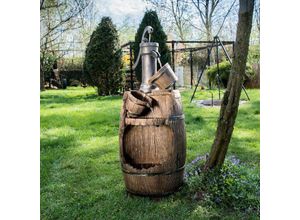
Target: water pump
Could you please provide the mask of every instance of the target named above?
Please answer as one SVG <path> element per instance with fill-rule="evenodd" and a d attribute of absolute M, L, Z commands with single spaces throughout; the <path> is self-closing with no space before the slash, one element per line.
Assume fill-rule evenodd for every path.
<path fill-rule="evenodd" d="M 152 91 L 151 90 L 155 89 L 155 85 L 153 85 L 149 84 L 149 80 L 157 71 L 157 62 L 161 63 L 160 62 L 160 55 L 158 51 L 159 45 L 157 42 L 150 42 L 151 38 L 151 33 L 153 32 L 153 28 L 151 26 L 147 26 L 144 30 L 140 44 L 139 43 L 140 48 L 137 60 L 133 66 L 134 70 L 137 66 L 141 57 L 142 61 L 142 84 L 141 82 L 140 90 L 145 93 L 149 93 Z M 144 37 L 148 32 L 148 39 Z"/>

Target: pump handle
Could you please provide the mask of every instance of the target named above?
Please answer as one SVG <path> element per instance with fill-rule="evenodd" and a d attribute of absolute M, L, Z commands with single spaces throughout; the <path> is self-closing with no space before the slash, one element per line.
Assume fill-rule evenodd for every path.
<path fill-rule="evenodd" d="M 148 42 L 150 42 L 151 37 L 151 33 L 153 33 L 153 28 L 150 26 L 146 26 L 143 32 L 142 39 L 141 38 L 141 43 L 145 42 L 148 40 L 145 37 L 145 35 L 147 32 L 149 37 Z M 140 59 L 141 49 L 140 47 L 139 52 L 137 59 L 132 68 L 133 68 L 134 71 L 135 69 L 136 68 L 138 64 Z"/>

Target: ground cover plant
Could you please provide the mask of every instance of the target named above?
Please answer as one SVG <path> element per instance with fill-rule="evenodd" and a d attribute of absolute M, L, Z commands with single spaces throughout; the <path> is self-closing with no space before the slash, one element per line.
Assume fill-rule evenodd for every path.
<path fill-rule="evenodd" d="M 228 157 L 238 158 L 241 166 L 235 167 L 229 161 L 225 163 L 223 173 L 232 178 L 238 184 L 224 185 L 220 179 L 215 179 L 213 186 L 226 186 L 226 191 L 219 192 L 220 188 L 205 187 L 207 179 L 200 175 L 194 175 L 188 179 L 182 190 L 170 196 L 160 199 L 155 199 L 127 195 L 125 191 L 119 159 L 118 129 L 119 125 L 119 114 L 122 101 L 122 96 L 114 96 L 98 97 L 94 89 L 89 88 L 69 88 L 65 90 L 49 90 L 41 93 L 41 147 L 40 151 L 41 159 L 41 219 L 199 219 L 203 218 L 252 219 L 259 218 L 259 213 L 256 207 L 259 200 L 258 190 L 259 172 L 259 125 L 260 111 L 259 90 L 248 90 L 251 101 L 241 105 L 239 111 L 228 153 Z M 199 108 L 189 102 L 193 90 L 186 90 L 181 92 L 183 100 L 187 137 L 187 167 L 189 167 L 192 161 L 200 155 L 204 155 L 209 152 L 214 137 L 219 111 L 218 107 Z M 228 193 L 235 192 L 231 187 L 243 187 L 243 178 L 254 185 L 249 186 L 249 191 L 236 191 L 242 193 L 236 195 L 242 197 L 244 192 L 250 197 L 240 207 L 238 203 L 242 198 L 235 200 L 234 195 L 229 201 L 234 202 L 233 206 L 225 202 L 219 205 L 214 202 L 216 198 L 210 200 L 198 198 L 196 193 L 203 189 L 210 190 L 212 197 L 221 193 L 220 198 L 222 202 Z M 195 99 L 209 99 L 212 94 L 204 91 L 197 91 Z M 218 97 L 218 91 L 214 91 L 214 97 Z M 245 94 L 242 93 L 242 99 L 246 99 Z M 252 208 L 247 210 L 249 203 Z M 253 209 L 252 204 L 257 204 Z M 241 180 L 240 176 L 244 176 Z"/>

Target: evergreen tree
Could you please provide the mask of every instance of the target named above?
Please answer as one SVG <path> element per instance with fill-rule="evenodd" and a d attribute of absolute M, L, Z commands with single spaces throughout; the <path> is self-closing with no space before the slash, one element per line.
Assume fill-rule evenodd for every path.
<path fill-rule="evenodd" d="M 107 17 L 103 17 L 100 23 L 96 29 L 92 34 L 89 42 L 87 46 L 86 51 L 84 65 L 84 73 L 89 84 L 96 87 L 98 91 L 98 95 L 104 95 L 117 94 L 122 86 L 122 74 L 120 70 L 121 66 L 121 50 L 119 46 L 118 34 L 115 26 L 112 22 L 111 18 Z"/>
<path fill-rule="evenodd" d="M 167 36 L 163 30 L 162 26 L 161 25 L 156 12 L 151 10 L 147 11 L 146 11 L 135 36 L 135 42 L 133 46 L 134 56 L 134 60 L 136 61 L 139 51 L 139 44 L 140 44 L 143 32 L 146 26 L 150 26 L 152 27 L 154 31 L 151 35 L 151 41 L 154 42 L 158 42 L 159 44 L 159 51 L 161 55 L 161 59 L 162 65 L 163 65 L 168 62 L 170 63 L 170 52 L 165 41 L 167 41 Z M 141 62 L 140 62 L 135 71 L 137 78 L 140 82 L 142 77 L 141 70 Z"/>

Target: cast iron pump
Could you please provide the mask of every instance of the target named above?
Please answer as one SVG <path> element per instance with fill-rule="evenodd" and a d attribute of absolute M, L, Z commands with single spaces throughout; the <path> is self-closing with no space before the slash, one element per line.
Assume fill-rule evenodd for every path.
<path fill-rule="evenodd" d="M 159 45 L 157 42 L 150 42 L 151 38 L 151 33 L 153 32 L 153 28 L 151 26 L 147 26 L 144 30 L 142 37 L 141 43 L 139 44 L 140 48 L 139 52 L 138 57 L 133 67 L 133 69 L 135 69 L 139 62 L 141 56 L 142 58 L 142 82 L 140 88 L 140 90 L 144 92 L 145 93 L 149 93 L 153 89 L 155 89 L 155 85 L 152 85 L 148 83 L 148 81 L 151 77 L 153 75 L 157 72 L 157 60 L 160 64 L 160 55 L 158 51 Z M 147 32 L 148 34 L 148 39 L 144 37 Z"/>

